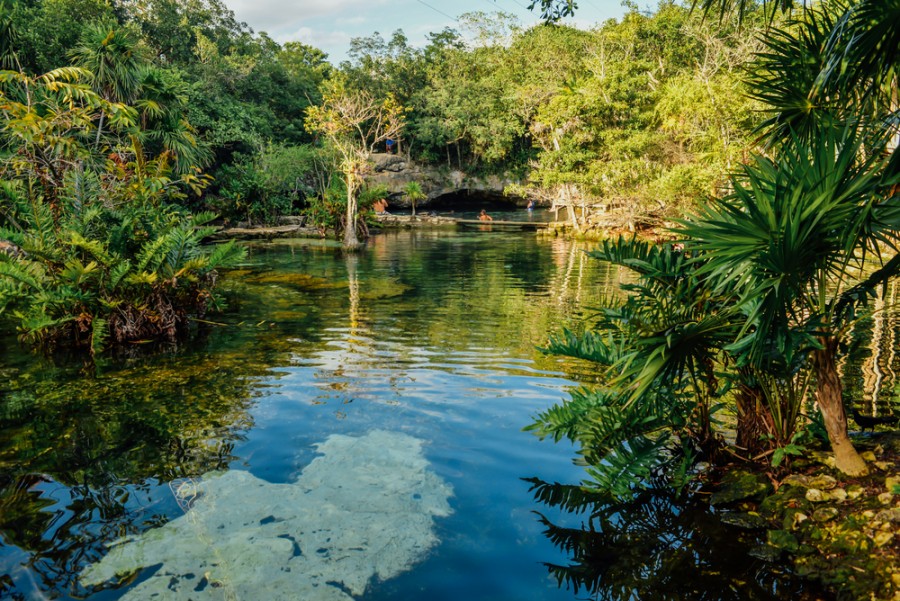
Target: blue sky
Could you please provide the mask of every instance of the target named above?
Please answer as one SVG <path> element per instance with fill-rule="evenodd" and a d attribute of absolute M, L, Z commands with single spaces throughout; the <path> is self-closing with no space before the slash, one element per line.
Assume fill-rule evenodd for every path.
<path fill-rule="evenodd" d="M 531 0 L 239 0 L 224 0 L 240 20 L 245 22 L 256 31 L 265 31 L 278 42 L 300 41 L 320 48 L 328 53 L 331 61 L 336 63 L 345 59 L 351 38 L 366 36 L 378 31 L 387 39 L 397 28 L 402 29 L 414 46 L 424 46 L 426 34 L 458 25 L 455 18 L 464 13 L 473 11 L 494 12 L 499 10 L 515 15 L 525 27 L 537 22 L 536 16 L 525 9 Z M 620 0 L 578 0 L 579 7 L 575 19 L 566 22 L 584 28 L 588 28 L 607 19 L 621 16 L 624 11 Z"/>

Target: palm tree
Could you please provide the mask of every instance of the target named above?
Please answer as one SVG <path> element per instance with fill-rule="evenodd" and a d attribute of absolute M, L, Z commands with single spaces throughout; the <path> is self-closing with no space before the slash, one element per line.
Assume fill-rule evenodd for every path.
<path fill-rule="evenodd" d="M 411 203 L 412 212 L 412 216 L 415 220 L 416 214 L 416 203 L 427 198 L 418 182 L 409 182 L 404 188 L 404 193 Z"/>
<path fill-rule="evenodd" d="M 79 46 L 72 50 L 71 55 L 74 64 L 92 73 L 92 87 L 101 97 L 110 102 L 131 104 L 137 99 L 145 63 L 138 51 L 138 39 L 133 33 L 117 24 L 111 23 L 99 23 L 87 27 L 84 31 Z M 94 146 L 99 146 L 106 113 L 101 112 Z"/>
<path fill-rule="evenodd" d="M 594 490 L 621 498 L 629 497 L 638 488 L 647 485 L 651 474 L 664 475 L 675 488 L 682 488 L 690 478 L 692 464 L 701 459 L 711 461 L 718 453 L 721 441 L 713 432 L 711 416 L 726 383 L 719 371 L 725 348 L 738 331 L 728 294 L 716 295 L 699 276 L 700 264 L 671 246 L 660 248 L 645 242 L 619 239 L 589 254 L 594 258 L 627 268 L 638 274 L 638 281 L 622 286 L 628 295 L 624 303 L 615 299 L 601 314 L 595 326 L 580 334 L 566 331 L 550 340 L 549 352 L 591 361 L 600 368 L 602 386 L 573 391 L 569 400 L 538 415 L 534 424 L 526 428 L 541 437 L 567 438 L 580 445 Z"/>
<path fill-rule="evenodd" d="M 734 192 L 700 210 L 696 218 L 682 226 L 683 232 L 693 239 L 691 245 L 709 258 L 703 269 L 719 289 L 737 292 L 748 319 L 743 334 L 732 347 L 739 350 L 744 363 L 760 367 L 774 352 L 788 362 L 808 361 L 815 374 L 816 395 L 839 469 L 850 475 L 864 474 L 867 468 L 849 440 L 836 361 L 840 341 L 884 280 L 900 274 L 900 255 L 888 261 L 882 260 L 882 249 L 900 249 L 900 197 L 893 192 L 900 179 L 895 167 L 900 155 L 888 156 L 883 139 L 879 145 L 853 129 L 839 133 L 829 130 L 805 142 L 796 141 L 781 148 L 773 160 L 758 155 L 733 181 Z M 870 260 L 879 263 L 875 273 L 859 282 Z"/>

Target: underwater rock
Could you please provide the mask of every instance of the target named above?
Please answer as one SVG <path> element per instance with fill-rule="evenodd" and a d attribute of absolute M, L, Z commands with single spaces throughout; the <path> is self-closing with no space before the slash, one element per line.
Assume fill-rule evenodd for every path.
<path fill-rule="evenodd" d="M 752 530 L 765 528 L 767 524 L 766 520 L 762 518 L 759 514 L 749 513 L 729 513 L 721 513 L 720 520 L 724 523 L 739 528 L 748 530 Z"/>
<path fill-rule="evenodd" d="M 781 550 L 767 544 L 763 544 L 761 545 L 757 545 L 751 548 L 748 552 L 749 556 L 771 563 L 773 563 L 779 560 L 782 553 Z"/>
<path fill-rule="evenodd" d="M 784 530 L 771 530 L 767 532 L 767 542 L 772 547 L 790 552 L 797 552 L 800 546 L 797 538 L 792 534 Z"/>
<path fill-rule="evenodd" d="M 771 486 L 764 476 L 741 470 L 735 470 L 727 474 L 723 479 L 717 491 L 710 496 L 710 503 L 714 506 L 727 504 L 742 500 L 760 498 L 771 491 Z"/>
<path fill-rule="evenodd" d="M 874 535 L 873 539 L 875 547 L 882 547 L 890 543 L 893 539 L 895 535 L 893 532 L 879 532 Z"/>
<path fill-rule="evenodd" d="M 241 470 L 209 474 L 198 480 L 186 480 L 176 489 L 180 504 L 188 509 L 184 515 L 139 536 L 117 542 L 103 560 L 84 569 L 81 582 L 90 587 L 161 563 L 156 572 L 122 597 L 125 601 L 155 598 L 178 601 L 230 598 L 275 601 L 347 601 L 364 593 L 371 578 L 386 580 L 407 570 L 437 544 L 433 518 L 450 515 L 451 487 L 430 471 L 422 452 L 422 441 L 404 434 L 375 431 L 358 438 L 334 434 L 316 448 L 321 454 L 309 464 L 294 484 L 269 483 Z"/>
<path fill-rule="evenodd" d="M 845 489 L 841 488 L 835 488 L 829 492 L 830 498 L 835 501 L 841 503 L 845 501 L 849 497 L 848 493 Z"/>

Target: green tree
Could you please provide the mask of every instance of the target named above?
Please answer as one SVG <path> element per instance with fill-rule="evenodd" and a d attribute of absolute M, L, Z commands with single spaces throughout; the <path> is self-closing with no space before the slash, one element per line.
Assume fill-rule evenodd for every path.
<path fill-rule="evenodd" d="M 428 197 L 423 191 L 420 184 L 417 182 L 409 182 L 404 188 L 404 194 L 411 204 L 413 219 L 416 215 L 416 203 Z"/>
<path fill-rule="evenodd" d="M 369 156 L 375 148 L 389 138 L 396 139 L 404 127 L 403 108 L 391 96 L 380 103 L 366 92 L 349 89 L 344 78 L 334 78 L 326 84 L 323 96 L 323 105 L 309 108 L 306 124 L 309 130 L 324 136 L 334 148 L 340 159 L 339 170 L 343 175 L 346 188 L 346 205 L 343 246 L 346 250 L 355 251 L 361 246 L 357 232 L 358 210 L 358 192 L 363 180 L 363 176 L 368 170 Z"/>

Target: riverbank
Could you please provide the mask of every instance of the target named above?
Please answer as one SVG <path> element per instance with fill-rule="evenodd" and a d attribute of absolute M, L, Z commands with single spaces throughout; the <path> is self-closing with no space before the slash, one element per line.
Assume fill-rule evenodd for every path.
<path fill-rule="evenodd" d="M 900 601 L 900 433 L 893 431 L 857 438 L 854 442 L 869 466 L 870 474 L 862 478 L 849 478 L 834 469 L 833 455 L 823 450 L 811 452 L 806 460 L 795 460 L 790 475 L 777 478 L 771 473 L 755 473 L 733 465 L 711 490 L 710 503 L 722 512 L 723 520 L 738 528 L 765 529 L 767 543 L 754 550 L 754 555 L 769 561 L 789 561 L 797 575 L 817 582 L 833 593 L 835 599 L 886 601 Z"/>

